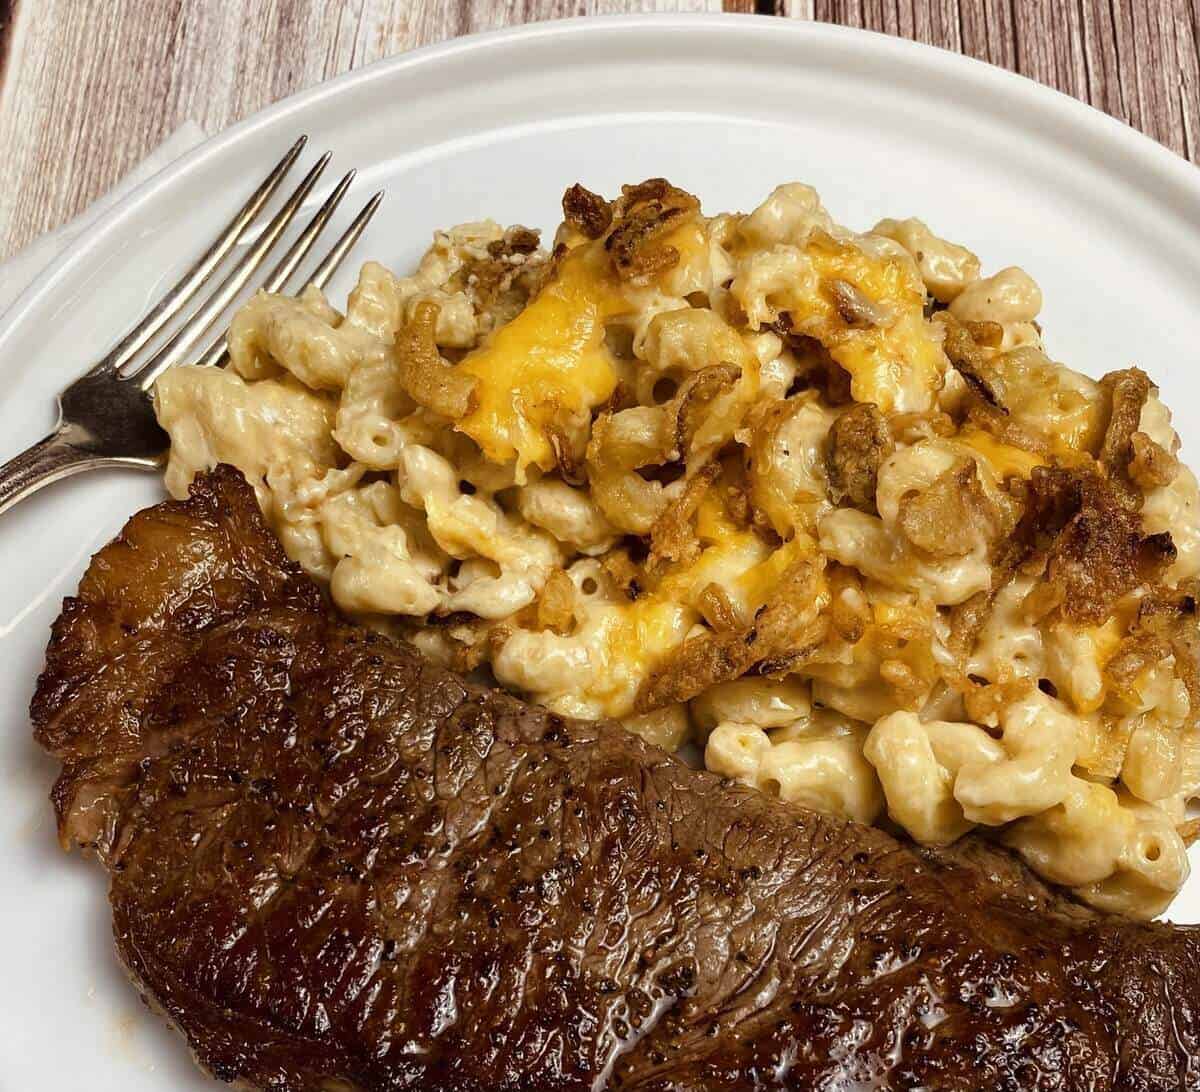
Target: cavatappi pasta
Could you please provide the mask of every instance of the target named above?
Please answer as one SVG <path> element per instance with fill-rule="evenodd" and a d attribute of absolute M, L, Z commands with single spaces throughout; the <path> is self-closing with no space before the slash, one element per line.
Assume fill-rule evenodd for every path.
<path fill-rule="evenodd" d="M 548 254 L 532 231 L 480 222 L 442 231 L 410 277 L 367 263 L 342 315 L 318 292 L 252 298 L 232 321 L 228 367 L 172 369 L 156 385 L 157 413 L 172 442 L 166 485 L 181 496 L 196 471 L 226 461 L 244 470 L 290 556 L 326 584 L 339 607 L 402 633 L 430 655 L 466 671 L 486 665 L 500 683 L 565 715 L 614 717 L 669 750 L 696 741 L 711 769 L 798 803 L 868 823 L 888 819 L 925 844 L 944 845 L 972 830 L 995 833 L 1042 875 L 1098 906 L 1146 917 L 1162 911 L 1187 876 L 1187 804 L 1200 793 L 1200 682 L 1194 582 L 1200 571 L 1200 494 L 1154 386 L 1135 368 L 1092 379 L 1050 359 L 1042 345 L 1039 286 L 1017 267 L 984 276 L 977 257 L 910 218 L 856 233 L 835 224 L 809 186 L 781 185 L 752 213 L 703 216 L 694 197 L 654 179 L 608 202 L 576 185 L 564 197 L 564 221 Z"/>

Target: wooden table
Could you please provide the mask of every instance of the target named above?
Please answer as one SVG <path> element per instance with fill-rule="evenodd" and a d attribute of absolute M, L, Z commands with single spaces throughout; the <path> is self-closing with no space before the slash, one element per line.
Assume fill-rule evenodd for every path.
<path fill-rule="evenodd" d="M 559 0 L 173 0 L 0 0 L 0 259 L 77 213 L 188 118 L 212 133 L 279 98 L 331 76 L 415 46 L 505 25 L 570 15 L 658 10 L 730 10 L 772 17 L 811 18 L 879 30 L 960 51 L 1009 68 L 1082 99 L 1139 128 L 1195 163 L 1200 157 L 1200 0 L 724 0 Z"/>

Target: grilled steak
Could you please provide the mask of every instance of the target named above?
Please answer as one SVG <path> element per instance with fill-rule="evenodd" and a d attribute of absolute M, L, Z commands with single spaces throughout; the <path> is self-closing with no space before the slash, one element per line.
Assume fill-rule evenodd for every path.
<path fill-rule="evenodd" d="M 276 1091 L 642 1089 L 1164 1089 L 1200 1087 L 1200 932 L 1092 914 L 1048 891 L 1010 858 L 980 842 L 936 858 L 872 829 L 796 809 L 682 764 L 612 724 L 570 722 L 434 668 L 411 649 L 341 619 L 279 549 L 238 472 L 223 468 L 197 481 L 190 500 L 144 510 L 96 558 L 56 624 L 32 709 L 38 740 L 64 763 L 53 796 L 64 842 L 94 851 L 109 870 L 117 951 L 140 989 L 185 1033 L 199 1062 L 219 1078 Z"/>

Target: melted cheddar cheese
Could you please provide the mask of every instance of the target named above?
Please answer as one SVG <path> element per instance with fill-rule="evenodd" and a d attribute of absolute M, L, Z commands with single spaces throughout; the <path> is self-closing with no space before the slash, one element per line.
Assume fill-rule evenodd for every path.
<path fill-rule="evenodd" d="M 769 304 L 770 313 L 787 312 L 794 331 L 815 338 L 850 376 L 853 399 L 876 404 L 883 413 L 929 410 L 941 386 L 946 364 L 938 334 L 924 316 L 925 292 L 913 266 L 892 255 L 878 255 L 819 231 L 812 233 L 803 247 L 782 247 L 746 259 L 744 273 L 733 289 L 741 292 L 748 315 L 753 310 L 756 321 L 764 320 L 763 303 Z M 846 313 L 846 298 L 857 297 L 865 312 L 861 316 Z"/>
<path fill-rule="evenodd" d="M 781 586 L 785 575 L 795 562 L 820 555 L 815 542 L 809 535 L 799 534 L 773 551 L 763 560 L 738 576 L 733 583 L 734 599 L 741 602 L 748 617 L 752 617 L 757 610 L 768 604 Z"/>
<path fill-rule="evenodd" d="M 638 687 L 651 672 L 683 643 L 689 630 L 696 620 L 695 612 L 683 604 L 657 596 L 648 596 L 613 611 L 613 623 L 605 632 L 605 655 L 611 671 L 611 683 L 603 697 L 607 715 L 625 716 L 631 712 Z"/>
<path fill-rule="evenodd" d="M 945 365 L 941 346 L 924 317 L 924 290 L 909 268 L 894 257 L 876 257 L 849 245 L 830 246 L 821 238 L 807 247 L 821 280 L 837 279 L 851 284 L 889 317 L 883 325 L 826 332 L 831 357 L 849 373 L 854 400 L 875 403 L 883 413 L 927 409 L 940 386 Z M 826 290 L 815 305 L 826 328 L 843 323 Z"/>
<path fill-rule="evenodd" d="M 752 606 L 741 595 L 738 583 L 744 575 L 769 558 L 771 550 L 753 530 L 738 527 L 729 517 L 719 497 L 710 492 L 702 501 L 697 512 L 696 527 L 698 541 L 702 547 L 700 555 L 689 564 L 677 564 L 663 577 L 655 590 L 656 594 L 698 607 L 701 596 L 710 583 L 715 583 L 728 593 L 732 602 L 741 610 L 744 618 L 752 617 Z"/>
<path fill-rule="evenodd" d="M 517 482 L 524 482 L 526 468 L 532 464 L 549 471 L 554 465 L 554 455 L 547 430 L 599 405 L 613 393 L 618 377 L 612 358 L 605 345 L 605 321 L 625 309 L 625 302 L 606 269 L 603 252 L 596 246 L 582 246 L 566 257 L 556 275 L 517 317 L 497 330 L 486 344 L 463 359 L 460 370 L 476 378 L 476 403 L 457 428 L 479 444 L 487 459 L 497 463 L 516 461 Z"/>
<path fill-rule="evenodd" d="M 968 424 L 958 434 L 957 439 L 969 447 L 986 461 L 999 481 L 1012 477 L 1028 478 L 1035 467 L 1046 465 L 1047 461 L 1044 457 L 998 440 L 990 434 Z"/>

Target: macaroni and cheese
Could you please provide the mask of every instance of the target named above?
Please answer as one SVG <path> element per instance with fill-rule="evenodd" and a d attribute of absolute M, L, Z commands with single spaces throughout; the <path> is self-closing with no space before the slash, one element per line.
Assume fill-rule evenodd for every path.
<path fill-rule="evenodd" d="M 442 231 L 410 277 L 367 263 L 342 315 L 318 292 L 254 296 L 233 319 L 226 368 L 173 368 L 156 385 L 158 417 L 172 439 L 166 485 L 182 496 L 195 472 L 225 461 L 244 471 L 291 558 L 324 582 L 340 608 L 392 629 L 459 670 L 489 669 L 498 682 L 565 715 L 614 718 L 667 749 L 698 742 L 710 769 L 803 805 L 870 823 L 887 819 L 926 845 L 946 845 L 969 831 L 992 832 L 1043 876 L 1098 906 L 1146 917 L 1162 911 L 1187 876 L 1188 803 L 1200 792 L 1200 647 L 1193 590 L 1200 571 L 1200 494 L 1154 386 L 1133 367 L 1093 380 L 1051 359 L 1043 345 L 1038 284 L 1015 266 L 985 275 L 977 256 L 915 220 L 884 220 L 861 234 L 836 224 L 809 186 L 781 185 L 752 213 L 703 216 L 696 198 L 658 179 L 628 187 L 612 202 L 573 185 L 551 250 L 530 229 L 479 222 Z"/>

